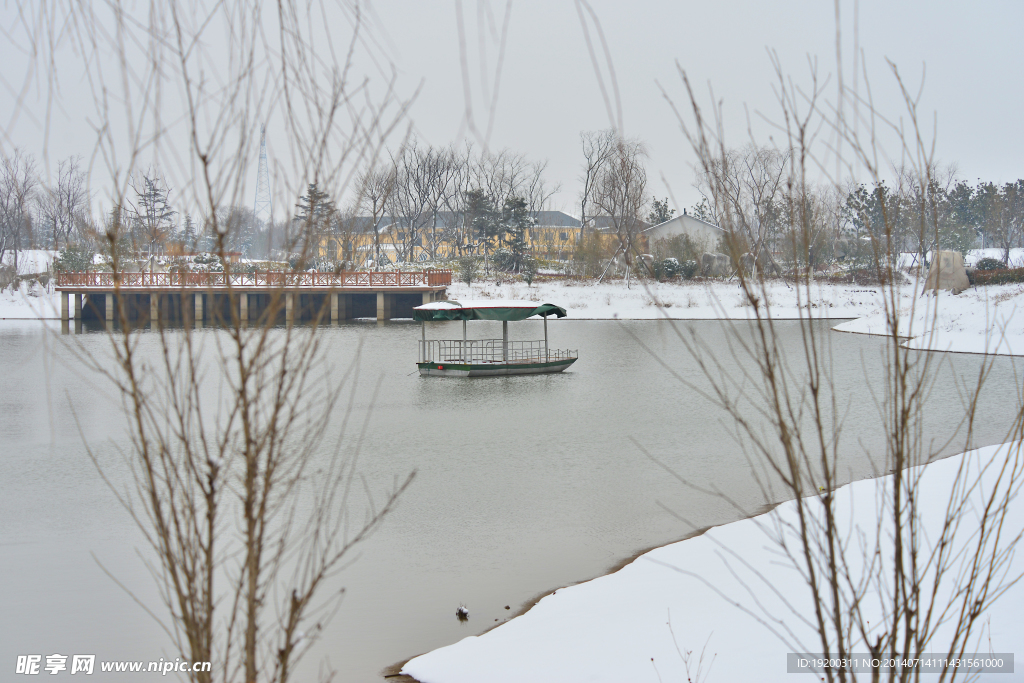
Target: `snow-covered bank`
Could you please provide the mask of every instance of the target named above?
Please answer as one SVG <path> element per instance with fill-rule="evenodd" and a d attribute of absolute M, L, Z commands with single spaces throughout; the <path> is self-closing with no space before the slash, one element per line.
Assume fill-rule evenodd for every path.
<path fill-rule="evenodd" d="M 539 601 L 529 612 L 480 636 L 472 636 L 409 661 L 402 670 L 423 683 L 550 681 L 684 681 L 694 677 L 696 660 L 707 642 L 705 662 L 715 656 L 708 681 L 809 681 L 811 675 L 787 674 L 787 652 L 821 650 L 813 631 L 793 613 L 811 615 L 807 587 L 765 535 L 766 515 L 712 529 L 703 535 L 648 552 L 618 572 L 578 585 L 561 589 Z M 960 462 L 967 457 L 974 467 L 1020 446 L 1013 444 L 980 449 L 929 465 L 922 478 L 926 525 L 941 523 Z M 978 644 L 978 652 L 1014 652 L 1024 630 L 1024 587 L 1017 585 L 989 610 L 989 639 Z M 872 537 L 878 490 L 888 481 L 884 478 L 854 482 L 836 492 L 837 511 L 850 510 L 857 525 Z M 734 603 L 757 613 L 784 620 L 785 626 L 774 623 L 776 631 L 793 630 L 787 645 Z M 1024 522 L 1024 502 L 1015 499 L 1008 528 L 1019 529 Z M 740 553 L 746 566 L 761 573 L 780 593 L 774 596 L 731 552 Z M 790 520 L 796 505 L 787 502 L 771 513 Z M 1005 682 L 1024 679 L 1023 674 L 1002 674 L 995 678 Z M 682 655 L 693 651 L 689 676 Z M 933 641 L 939 650 L 942 638 Z"/>
<path fill-rule="evenodd" d="M 1024 355 L 1024 284 L 1008 284 L 971 288 L 958 295 L 942 291 L 936 296 L 913 297 L 913 291 L 908 288 L 900 293 L 900 335 L 909 338 L 906 344 L 910 348 L 940 351 L 1018 355 Z M 839 324 L 833 328 L 839 331 L 872 334 L 888 334 L 883 310 L 879 306 L 858 319 Z"/>
<path fill-rule="evenodd" d="M 564 306 L 574 319 L 750 319 L 754 311 L 735 282 L 636 283 L 629 289 L 620 281 L 599 284 L 555 281 L 539 283 L 529 288 L 523 283 L 496 284 L 489 282 L 467 286 L 458 282 L 449 289 L 450 298 L 498 298 L 540 300 Z M 919 296 L 919 286 L 908 284 L 897 287 L 897 299 L 902 318 L 901 334 L 909 338 L 907 345 L 912 348 L 958 352 L 1024 355 L 1024 284 L 992 285 L 970 289 L 958 295 L 942 292 L 937 296 Z M 779 320 L 804 318 L 810 315 L 817 318 L 848 321 L 834 326 L 839 331 L 883 335 L 887 333 L 883 308 L 883 288 L 853 285 L 813 284 L 810 302 L 802 290 L 798 301 L 796 288 L 783 282 L 768 282 L 767 291 L 773 318 Z"/>
<path fill-rule="evenodd" d="M 535 283 L 532 287 L 520 282 L 497 283 L 492 281 L 472 284 L 454 283 L 447 292 L 450 299 L 508 299 L 546 301 L 566 308 L 571 319 L 674 319 L 678 320 L 751 319 L 754 311 L 736 282 L 636 282 L 628 289 L 622 280 L 600 283 L 560 280 Z M 899 286 L 897 294 L 903 317 L 902 331 L 911 348 L 961 352 L 1024 355 L 1024 284 L 992 285 L 970 289 L 956 296 L 944 292 L 935 297 L 920 297 L 914 285 Z M 836 325 L 835 330 L 871 334 L 886 334 L 881 287 L 814 283 L 810 302 L 805 293 L 784 282 L 774 281 L 767 284 L 767 296 L 774 319 L 818 318 L 845 322 Z M 0 290 L 0 319 L 59 318 L 60 294 L 35 283 L 22 281 L 19 289 Z"/>
<path fill-rule="evenodd" d="M 629 289 L 622 280 L 601 283 L 560 280 L 541 282 L 529 286 L 521 282 L 512 282 L 499 285 L 494 282 L 475 283 L 471 286 L 455 282 L 449 289 L 449 298 L 479 299 L 484 298 L 521 299 L 551 302 L 566 308 L 573 319 L 655 319 L 666 318 L 684 320 L 723 319 L 747 319 L 753 317 L 754 310 L 735 281 L 633 282 Z M 857 318 L 880 307 L 879 288 L 853 285 L 816 284 L 812 286 L 812 299 L 807 302 L 805 290 L 798 293 L 796 287 L 781 281 L 769 281 L 767 285 L 768 301 L 775 319 L 797 319 L 809 315 L 829 319 Z"/>
<path fill-rule="evenodd" d="M 42 286 L 36 281 L 20 281 L 18 288 L 8 287 L 0 291 L 0 319 L 52 319 L 60 317 L 60 294 L 52 290 L 52 286 Z"/>

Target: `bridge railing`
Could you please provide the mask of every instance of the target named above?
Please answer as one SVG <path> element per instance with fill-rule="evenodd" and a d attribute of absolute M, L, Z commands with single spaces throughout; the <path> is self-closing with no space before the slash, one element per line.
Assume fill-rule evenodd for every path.
<path fill-rule="evenodd" d="M 115 288 L 116 279 L 120 288 L 216 288 L 239 287 L 261 287 L 270 288 L 293 287 L 327 288 L 364 287 L 370 288 L 385 287 L 446 286 L 452 283 L 452 270 L 429 270 L 425 271 L 392 271 L 388 272 L 368 271 L 335 272 L 301 271 L 258 271 L 250 273 L 234 272 L 124 272 L 116 275 L 110 272 L 61 272 L 56 274 L 56 287 Z"/>

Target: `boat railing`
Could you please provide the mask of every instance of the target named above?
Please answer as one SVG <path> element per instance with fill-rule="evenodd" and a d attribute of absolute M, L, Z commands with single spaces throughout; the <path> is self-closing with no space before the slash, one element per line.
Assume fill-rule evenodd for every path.
<path fill-rule="evenodd" d="M 509 341 L 505 342 L 501 339 L 478 339 L 458 340 L 420 340 L 419 362 L 479 364 L 492 363 L 535 363 L 579 358 L 577 350 L 546 349 L 544 340 L 530 341 Z"/>

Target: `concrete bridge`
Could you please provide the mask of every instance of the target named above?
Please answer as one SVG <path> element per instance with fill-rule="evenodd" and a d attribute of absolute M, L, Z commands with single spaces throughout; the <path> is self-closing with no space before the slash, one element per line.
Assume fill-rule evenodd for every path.
<path fill-rule="evenodd" d="M 202 324 L 204 320 L 230 320 L 235 310 L 242 321 L 258 319 L 270 308 L 283 309 L 285 320 L 289 323 L 322 315 L 326 322 L 328 309 L 331 322 L 359 317 L 374 317 L 378 320 L 412 316 L 412 307 L 447 297 L 446 290 L 451 283 L 451 270 L 408 271 L 307 272 L 269 271 L 248 273 L 158 272 L 74 272 L 57 274 L 55 289 L 61 293 L 61 320 L 93 318 L 112 322 L 119 304 L 128 320 L 154 323 L 158 321 Z"/>

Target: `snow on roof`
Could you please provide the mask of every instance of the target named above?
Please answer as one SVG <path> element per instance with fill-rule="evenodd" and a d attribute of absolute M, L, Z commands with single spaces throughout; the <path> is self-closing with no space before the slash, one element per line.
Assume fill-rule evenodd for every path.
<path fill-rule="evenodd" d="M 420 310 L 449 310 L 472 309 L 501 308 L 521 308 L 534 309 L 545 304 L 541 302 L 536 302 L 517 300 L 484 299 L 486 300 L 456 300 L 438 301 L 415 307 Z"/>

